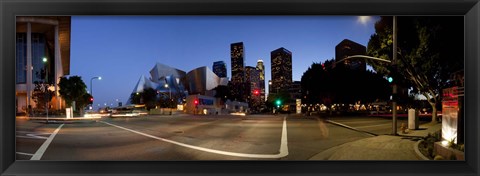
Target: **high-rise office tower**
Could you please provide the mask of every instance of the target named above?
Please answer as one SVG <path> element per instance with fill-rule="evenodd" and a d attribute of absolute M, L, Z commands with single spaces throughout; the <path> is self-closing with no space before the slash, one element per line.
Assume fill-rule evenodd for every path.
<path fill-rule="evenodd" d="M 271 93 L 277 93 L 280 91 L 288 91 L 291 85 L 292 81 L 292 53 L 288 50 L 282 47 L 271 52 L 271 83 L 272 81 L 271 89 L 268 91 Z"/>
<path fill-rule="evenodd" d="M 247 66 L 245 67 L 246 73 L 246 91 L 248 95 L 247 99 L 251 110 L 255 111 L 259 110 L 261 102 L 261 98 L 260 79 L 260 71 L 255 68 L 257 67 Z"/>
<path fill-rule="evenodd" d="M 213 67 L 212 68 L 214 73 L 219 77 L 227 77 L 227 73 L 226 64 L 224 61 L 217 61 L 213 63 Z"/>
<path fill-rule="evenodd" d="M 246 87 L 245 74 L 245 68 L 244 47 L 243 42 L 240 42 L 236 43 L 232 43 L 231 46 L 231 66 L 232 72 L 231 85 L 235 88 L 231 90 L 232 95 L 236 100 L 241 101 L 245 101 L 247 96 L 245 88 Z"/>
<path fill-rule="evenodd" d="M 262 102 L 266 100 L 265 97 L 265 67 L 263 61 L 264 60 L 258 60 L 257 63 L 256 68 L 259 72 L 259 76 L 260 82 L 259 81 L 260 87 L 260 95 Z"/>

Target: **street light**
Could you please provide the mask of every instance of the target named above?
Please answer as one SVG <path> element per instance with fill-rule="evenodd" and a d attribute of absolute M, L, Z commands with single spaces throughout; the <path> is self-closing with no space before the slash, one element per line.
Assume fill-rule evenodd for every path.
<path fill-rule="evenodd" d="M 46 57 L 42 57 L 44 58 L 42 60 L 45 65 L 44 64 L 45 74 L 45 84 L 47 84 L 47 87 L 45 87 L 45 104 L 46 116 L 46 120 L 48 124 L 48 121 L 48 94 L 47 96 L 48 90 L 48 74 L 47 61 L 48 61 Z"/>
<path fill-rule="evenodd" d="M 169 90 L 169 97 L 170 103 L 169 104 L 171 105 L 172 101 L 171 94 L 171 89 L 168 84 L 165 84 L 165 88 L 168 88 Z M 172 113 L 172 108 L 170 105 L 170 109 L 169 107 L 170 111 L 170 116 Z"/>
<path fill-rule="evenodd" d="M 391 64 L 393 70 L 396 70 L 396 66 L 395 62 L 397 59 L 397 25 L 396 16 L 393 16 L 393 57 L 391 61 L 389 60 L 374 57 L 362 55 L 355 55 L 349 56 L 339 61 L 335 62 L 335 64 L 344 60 L 354 58 L 364 58 L 386 62 Z M 396 105 L 397 91 L 397 86 L 394 81 L 393 79 L 389 78 L 388 81 L 392 83 L 393 83 L 392 88 L 392 117 L 392 135 L 398 135 L 397 132 L 397 109 Z"/>
<path fill-rule="evenodd" d="M 93 98 L 93 92 L 92 81 L 95 79 L 101 80 L 102 79 L 99 75 L 98 77 L 95 77 L 91 78 L 90 83 L 90 93 Z M 93 105 L 93 102 L 92 103 Z"/>
<path fill-rule="evenodd" d="M 392 135 L 397 135 L 397 127 L 396 129 L 397 123 L 397 118 L 396 101 L 397 87 L 395 83 L 392 81 L 394 81 L 393 78 L 389 77 L 387 78 L 388 82 L 389 82 L 393 84 L 392 87 L 392 111 Z M 381 61 L 384 62 L 391 63 L 392 65 L 393 70 L 395 66 L 394 62 L 396 58 L 395 54 L 393 60 L 392 61 L 379 58 L 369 56 L 361 55 L 351 55 L 353 56 L 349 56 L 339 61 L 335 62 L 336 63 L 340 62 L 347 59 L 358 58 L 363 58 Z M 396 42 L 396 37 L 394 37 L 394 45 Z"/>

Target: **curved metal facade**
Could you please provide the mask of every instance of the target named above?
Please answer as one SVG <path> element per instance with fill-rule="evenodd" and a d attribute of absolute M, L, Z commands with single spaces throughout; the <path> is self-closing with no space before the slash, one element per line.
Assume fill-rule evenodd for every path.
<path fill-rule="evenodd" d="M 189 94 L 200 94 L 205 95 L 206 92 L 211 90 L 220 85 L 227 85 L 225 84 L 226 80 L 219 77 L 212 71 L 207 67 L 200 67 L 188 72 L 187 76 L 187 80 L 189 89 Z"/>

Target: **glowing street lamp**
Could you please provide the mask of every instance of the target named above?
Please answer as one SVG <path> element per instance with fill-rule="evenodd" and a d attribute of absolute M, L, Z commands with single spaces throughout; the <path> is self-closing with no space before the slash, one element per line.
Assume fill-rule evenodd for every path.
<path fill-rule="evenodd" d="M 169 89 L 169 97 L 171 100 L 171 89 L 168 84 L 167 85 L 166 83 L 164 87 Z"/>
<path fill-rule="evenodd" d="M 93 92 L 92 81 L 95 79 L 101 80 L 102 79 L 99 75 L 98 77 L 95 77 L 91 78 L 90 83 L 90 93 L 93 98 Z M 92 103 L 93 105 L 93 102 Z"/>

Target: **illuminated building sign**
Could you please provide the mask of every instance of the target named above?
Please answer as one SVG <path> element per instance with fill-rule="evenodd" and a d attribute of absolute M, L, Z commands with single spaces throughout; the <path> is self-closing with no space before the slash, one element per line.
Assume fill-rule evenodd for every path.
<path fill-rule="evenodd" d="M 463 94 L 458 87 L 451 87 L 453 88 L 448 88 L 443 90 L 442 113 L 442 138 L 445 140 L 450 141 L 454 140 L 454 143 L 457 143 L 458 135 L 457 135 L 459 128 L 459 96 L 463 96 Z"/>

